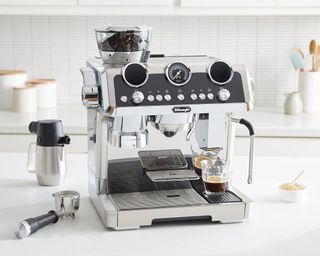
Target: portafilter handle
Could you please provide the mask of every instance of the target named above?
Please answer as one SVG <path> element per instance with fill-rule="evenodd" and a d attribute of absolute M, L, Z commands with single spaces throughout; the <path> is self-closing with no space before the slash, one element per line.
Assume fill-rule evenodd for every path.
<path fill-rule="evenodd" d="M 250 141 L 249 156 L 249 167 L 247 183 L 250 184 L 252 183 L 253 164 L 253 153 L 254 149 L 255 133 L 253 127 L 251 123 L 245 119 L 241 118 L 233 118 L 232 116 L 231 121 L 235 123 L 239 123 L 243 125 L 248 129 L 250 137 Z"/>
<path fill-rule="evenodd" d="M 35 217 L 26 219 L 17 223 L 14 231 L 17 238 L 22 239 L 36 232 L 47 225 L 56 223 L 59 220 L 59 216 L 57 212 L 53 210 L 52 210 L 45 214 Z"/>

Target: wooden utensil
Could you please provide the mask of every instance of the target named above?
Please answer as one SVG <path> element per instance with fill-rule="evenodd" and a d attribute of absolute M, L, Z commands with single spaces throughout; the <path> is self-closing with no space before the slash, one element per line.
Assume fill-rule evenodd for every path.
<path fill-rule="evenodd" d="M 305 170 L 302 171 L 292 180 L 290 184 L 293 184 L 303 175 L 304 171 Z"/>
<path fill-rule="evenodd" d="M 316 55 L 318 50 L 318 46 L 316 40 L 314 40 L 314 39 L 310 41 L 309 48 L 309 52 L 312 57 L 312 72 L 317 71 L 316 68 Z"/>
<path fill-rule="evenodd" d="M 316 71 L 319 71 L 320 69 L 320 45 L 318 45 L 316 56 Z"/>
<path fill-rule="evenodd" d="M 301 56 L 303 60 L 305 57 L 303 52 L 302 49 L 298 48 L 295 48 L 295 52 L 296 50 Z M 318 46 L 318 51 L 319 53 L 320 46 Z"/>

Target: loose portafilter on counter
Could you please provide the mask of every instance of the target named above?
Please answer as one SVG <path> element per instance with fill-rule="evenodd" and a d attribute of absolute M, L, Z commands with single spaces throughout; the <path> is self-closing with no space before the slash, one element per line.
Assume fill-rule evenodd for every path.
<path fill-rule="evenodd" d="M 83 77 L 82 100 L 87 109 L 88 147 L 88 171 L 89 195 L 105 226 L 116 230 L 137 228 L 164 221 L 194 219 L 205 219 L 222 223 L 243 221 L 249 218 L 251 200 L 239 191 L 227 180 L 238 167 L 233 165 L 234 125 L 239 123 L 247 126 L 250 132 L 251 142 L 250 146 L 248 183 L 251 183 L 254 134 L 251 124 L 243 119 L 236 119 L 234 113 L 250 111 L 253 106 L 253 83 L 248 71 L 244 65 L 231 65 L 220 59 L 208 56 L 179 56 L 149 55 L 151 29 L 144 26 L 103 26 L 96 29 L 97 42 L 101 57 L 88 59 L 87 66 L 80 69 Z M 213 157 L 204 168 L 207 176 L 215 174 L 216 178 L 206 177 L 205 182 L 222 180 L 225 186 L 213 184 L 214 189 L 205 189 L 202 176 L 197 174 L 193 164 L 193 152 L 189 149 L 192 143 L 197 143 L 199 156 Z M 200 162 L 197 167 L 202 168 Z"/>
<path fill-rule="evenodd" d="M 79 211 L 80 203 L 80 194 L 75 191 L 60 191 L 52 194 L 55 200 L 55 210 L 51 210 L 47 213 L 39 216 L 26 219 L 17 223 L 14 228 L 14 232 L 17 238 L 22 239 L 36 232 L 47 225 L 57 223 L 60 218 L 67 217 L 75 218 L 75 212 Z"/>

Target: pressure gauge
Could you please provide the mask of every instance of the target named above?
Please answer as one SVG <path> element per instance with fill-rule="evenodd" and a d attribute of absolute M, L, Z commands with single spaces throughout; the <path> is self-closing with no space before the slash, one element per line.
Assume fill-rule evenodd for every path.
<path fill-rule="evenodd" d="M 189 67 L 188 67 L 184 64 L 180 62 L 173 62 L 169 64 L 166 69 L 166 76 L 170 83 L 175 86 L 182 86 L 186 84 L 190 81 L 191 77 L 191 71 Z"/>

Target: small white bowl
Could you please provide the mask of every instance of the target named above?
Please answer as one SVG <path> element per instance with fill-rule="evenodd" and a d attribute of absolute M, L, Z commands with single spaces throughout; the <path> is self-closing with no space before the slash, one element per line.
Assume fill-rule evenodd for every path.
<path fill-rule="evenodd" d="M 287 190 L 282 188 L 283 185 L 288 183 L 283 183 L 285 184 L 281 184 L 277 189 L 277 195 L 282 201 L 287 202 L 293 203 L 302 202 L 306 200 L 308 190 L 307 190 L 306 186 L 301 185 L 303 184 L 297 184 L 300 185 L 302 189 L 296 190 Z"/>

